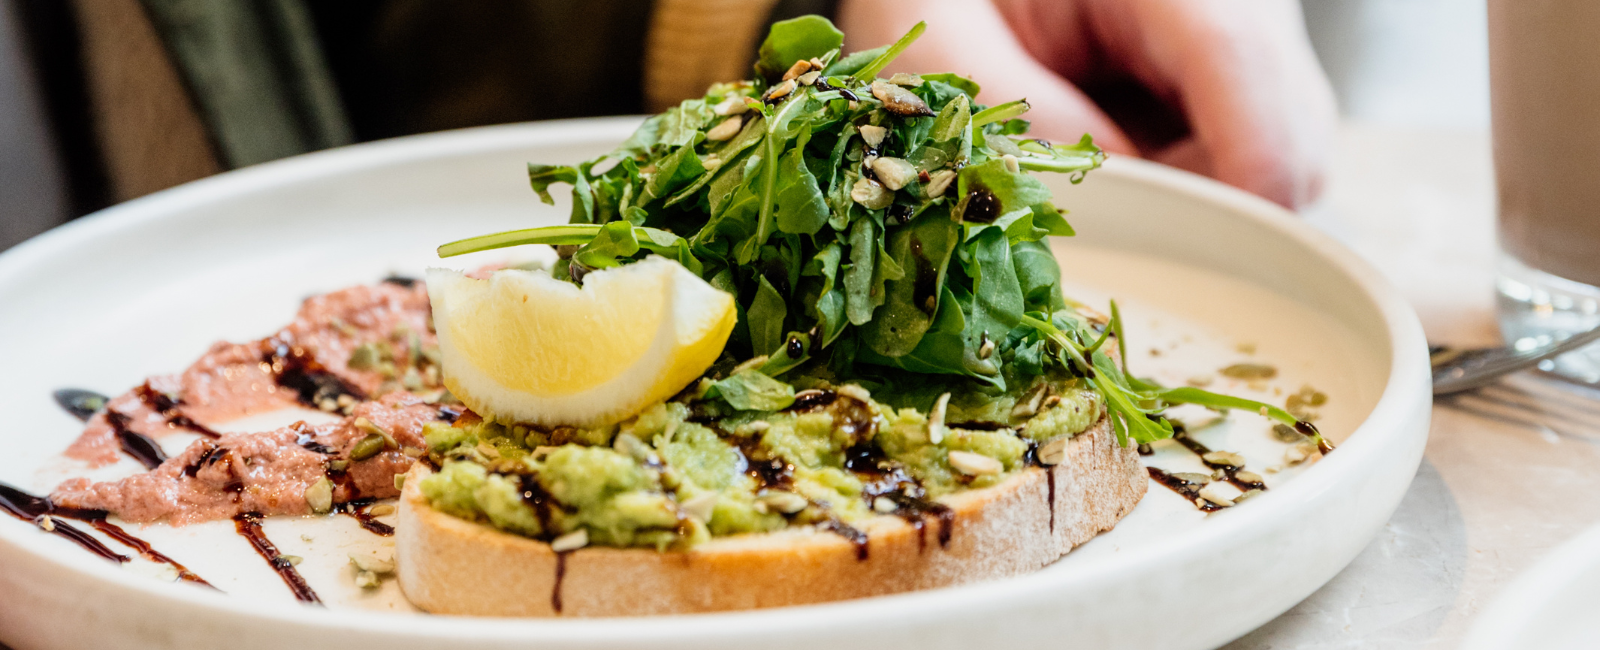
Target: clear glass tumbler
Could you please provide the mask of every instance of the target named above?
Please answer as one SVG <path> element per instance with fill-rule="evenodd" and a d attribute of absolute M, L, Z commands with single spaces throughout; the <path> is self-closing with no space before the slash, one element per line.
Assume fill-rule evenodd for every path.
<path fill-rule="evenodd" d="M 1497 291 L 1498 320 L 1507 345 L 1527 349 L 1600 325 L 1600 37 L 1600 0 L 1488 0 L 1493 141 L 1499 206 L 1498 229 L 1502 255 Z M 1600 385 L 1600 343 L 1543 364 L 1542 369 L 1581 383 Z"/>

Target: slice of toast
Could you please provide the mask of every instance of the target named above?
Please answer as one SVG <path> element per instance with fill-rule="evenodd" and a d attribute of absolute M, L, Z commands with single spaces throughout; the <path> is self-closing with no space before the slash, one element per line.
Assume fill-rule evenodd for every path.
<path fill-rule="evenodd" d="M 1143 497 L 1148 483 L 1134 447 L 1120 447 L 1105 418 L 1071 440 L 1062 463 L 1050 468 L 1029 467 L 992 487 L 950 494 L 937 500 L 952 510 L 945 523 L 930 515 L 920 528 L 894 515 L 880 515 L 854 525 L 868 535 L 865 552 L 840 535 L 808 526 L 767 533 L 718 537 L 687 552 L 590 546 L 558 555 L 549 544 L 450 516 L 430 507 L 417 486 L 432 471 L 419 462 L 405 480 L 399 512 L 397 555 L 399 581 L 408 600 L 425 611 L 440 614 L 519 617 L 644 615 L 738 610 L 815 603 L 919 590 L 1023 574 L 1052 563 L 1074 547 L 1111 528 Z"/>

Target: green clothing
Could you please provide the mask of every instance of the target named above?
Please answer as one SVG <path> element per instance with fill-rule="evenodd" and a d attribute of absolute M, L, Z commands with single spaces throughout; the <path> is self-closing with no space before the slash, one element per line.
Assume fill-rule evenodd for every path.
<path fill-rule="evenodd" d="M 190 92 L 223 166 L 238 167 L 341 144 L 425 132 L 507 122 L 645 112 L 641 77 L 653 3 L 649 0 L 482 0 L 459 2 L 411 0 L 141 0 Z M 781 0 L 773 10 L 771 21 L 806 13 L 831 13 L 833 3 L 826 0 Z M 753 52 L 730 53 L 753 61 Z"/>

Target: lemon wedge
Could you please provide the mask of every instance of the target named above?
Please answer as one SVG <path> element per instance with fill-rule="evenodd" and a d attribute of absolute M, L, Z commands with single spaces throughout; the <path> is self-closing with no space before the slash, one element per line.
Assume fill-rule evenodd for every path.
<path fill-rule="evenodd" d="M 459 400 L 486 419 L 545 425 L 597 426 L 617 422 L 673 395 L 700 376 L 716 360 L 737 321 L 733 297 L 711 286 L 673 260 L 653 256 L 640 262 L 588 273 L 581 288 L 542 272 L 499 270 L 486 279 L 475 279 L 453 270 L 429 269 L 426 279 L 439 345 L 444 384 Z"/>

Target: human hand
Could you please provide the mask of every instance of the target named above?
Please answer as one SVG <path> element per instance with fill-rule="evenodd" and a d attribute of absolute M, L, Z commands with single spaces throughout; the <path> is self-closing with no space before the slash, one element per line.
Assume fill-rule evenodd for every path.
<path fill-rule="evenodd" d="M 1337 112 L 1330 86 L 1309 45 L 1296 0 L 842 0 L 838 14 L 850 50 L 893 42 L 919 20 L 927 20 L 927 33 L 897 60 L 893 69 L 908 71 L 951 71 L 970 76 L 983 85 L 980 101 L 993 104 L 1025 96 L 1035 108 L 1025 117 L 1033 122 L 1035 135 L 1072 142 L 1086 131 L 1109 152 L 1137 155 L 1207 175 L 1294 209 L 1318 197 L 1332 151 Z"/>

